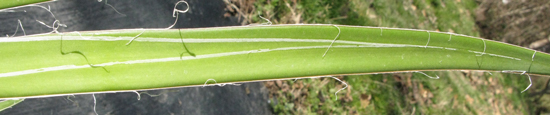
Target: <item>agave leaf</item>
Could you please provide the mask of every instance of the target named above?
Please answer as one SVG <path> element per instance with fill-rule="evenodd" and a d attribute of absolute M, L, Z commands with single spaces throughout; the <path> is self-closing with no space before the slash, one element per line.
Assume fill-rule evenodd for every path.
<path fill-rule="evenodd" d="M 532 50 L 508 44 L 462 35 L 419 30 L 339 25 L 275 25 L 271 26 L 249 26 L 191 29 L 144 29 L 92 31 L 77 33 L 49 34 L 0 39 L 0 98 L 21 98 L 104 92 L 115 92 L 204 85 L 210 78 L 219 83 L 230 83 L 306 77 L 412 71 L 467 70 L 477 70 L 515 72 L 526 72 L 531 74 L 550 75 L 550 55 Z"/>
<path fill-rule="evenodd" d="M 51 0 L 4 0 L 0 2 L 0 10 L 3 9 L 8 9 L 22 6 L 32 4 L 36 4 L 44 2 L 53 1 Z"/>
<path fill-rule="evenodd" d="M 25 99 L 17 99 L 15 100 L 10 100 L 0 101 L 0 112 L 13 106 L 23 101 Z"/>

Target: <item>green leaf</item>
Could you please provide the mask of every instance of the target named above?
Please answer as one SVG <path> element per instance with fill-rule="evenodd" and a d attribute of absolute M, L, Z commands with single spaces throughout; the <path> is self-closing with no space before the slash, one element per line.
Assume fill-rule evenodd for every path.
<path fill-rule="evenodd" d="M 11 8 L 18 7 L 26 5 L 39 3 L 43 2 L 52 1 L 50 0 L 4 0 L 0 2 L 0 9 L 6 9 Z"/>
<path fill-rule="evenodd" d="M 25 100 L 23 99 L 18 99 L 14 100 L 10 100 L 0 101 L 0 112 L 13 106 Z"/>
<path fill-rule="evenodd" d="M 250 26 L 190 29 L 147 29 L 94 31 L 75 33 L 52 34 L 0 39 L 0 98 L 20 98 L 119 91 L 128 91 L 203 85 L 209 80 L 208 84 L 214 83 L 213 79 L 218 83 L 231 83 L 293 78 L 375 73 L 453 70 L 476 70 L 514 72 L 526 72 L 532 74 L 550 75 L 550 55 L 542 52 L 536 52 L 532 50 L 512 45 L 468 36 L 418 30 L 338 25 L 274 25 L 272 26 Z M 332 44 L 338 34 L 337 40 Z"/>

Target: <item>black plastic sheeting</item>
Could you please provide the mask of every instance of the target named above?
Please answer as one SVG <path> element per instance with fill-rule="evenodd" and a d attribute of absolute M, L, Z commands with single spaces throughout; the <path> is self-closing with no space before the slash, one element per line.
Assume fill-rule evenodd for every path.
<path fill-rule="evenodd" d="M 96 108 L 97 114 L 127 115 L 172 115 L 191 114 L 195 115 L 202 114 L 226 114 L 245 115 L 249 114 L 258 115 L 272 114 L 268 100 L 268 92 L 262 82 L 245 83 L 238 86 L 228 85 L 222 87 L 218 86 L 181 88 L 149 91 L 140 95 L 142 100 L 137 100 L 137 94 L 133 92 L 119 93 L 95 94 L 97 101 Z M 58 20 L 68 27 L 59 27 L 58 32 L 67 32 L 91 30 L 145 28 L 166 28 L 173 24 L 175 20 L 172 13 L 176 0 L 104 0 L 100 2 L 93 0 L 60 0 L 39 5 L 49 8 Z M 12 115 L 69 115 L 73 114 L 80 115 L 94 115 L 92 94 L 68 96 L 28 99 L 17 105 L 0 113 Z M 55 19 L 46 9 L 34 6 L 29 6 L 6 11 L 0 13 L 0 36 L 19 36 L 51 32 L 51 28 L 39 23 L 38 20 L 51 27 Z M 186 28 L 232 26 L 240 25 L 237 17 L 224 17 L 226 5 L 222 0 L 188 0 L 191 9 L 186 13 L 180 13 L 178 21 L 174 28 Z M 177 8 L 182 10 L 186 9 L 185 4 L 180 4 Z M 159 96 L 152 97 L 147 94 Z M 22 31 L 21 25 L 26 32 Z"/>

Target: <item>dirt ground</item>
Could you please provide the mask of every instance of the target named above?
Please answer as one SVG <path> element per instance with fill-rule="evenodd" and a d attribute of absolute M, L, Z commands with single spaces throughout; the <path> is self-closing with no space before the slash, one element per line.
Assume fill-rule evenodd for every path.
<path fill-rule="evenodd" d="M 487 38 L 495 40 L 514 44 L 539 50 L 540 51 L 548 52 L 548 41 L 550 33 L 550 20 L 547 18 L 550 17 L 550 1 L 544 0 L 504 0 L 509 2 L 506 3 L 499 0 L 481 0 L 478 8 L 476 11 L 476 18 L 477 24 L 481 30 L 481 35 L 483 38 Z"/>
<path fill-rule="evenodd" d="M 546 0 L 479 0 L 480 3 L 478 8 L 475 13 L 476 17 L 476 22 L 481 31 L 481 37 L 514 44 L 549 53 L 550 51 L 550 46 L 549 42 L 550 36 L 550 1 Z M 535 81 L 540 81 L 539 85 L 536 91 L 530 93 L 530 101 L 534 102 L 535 113 L 537 114 L 548 113 L 550 108 L 550 95 L 550 91 L 548 91 L 548 83 L 550 80 L 548 77 L 534 77 Z"/>

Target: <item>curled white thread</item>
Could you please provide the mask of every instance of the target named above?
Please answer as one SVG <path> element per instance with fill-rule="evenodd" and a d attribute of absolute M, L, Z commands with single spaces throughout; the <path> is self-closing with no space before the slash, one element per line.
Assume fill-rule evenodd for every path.
<path fill-rule="evenodd" d="M 15 35 L 18 31 L 19 30 L 19 26 L 16 26 L 16 29 L 14 33 L 11 37 L 15 36 Z M 5 36 L 9 37 L 11 36 L 7 35 Z M 21 22 L 19 21 L 18 19 L 19 23 Z"/>
<path fill-rule="evenodd" d="M 262 23 L 262 25 L 272 25 L 272 22 L 269 20 L 265 18 L 260 15 L 259 17 L 262 19 L 266 20 L 268 22 L 266 23 Z"/>
<path fill-rule="evenodd" d="M 534 60 L 535 55 L 537 52 L 537 50 L 535 50 L 532 56 L 532 63 Z"/>
<path fill-rule="evenodd" d="M 208 80 L 204 83 L 203 87 L 207 86 L 208 81 L 212 81 L 211 80 L 215 82 L 216 85 L 217 83 L 218 82 L 214 79 L 206 79 Z"/>
<path fill-rule="evenodd" d="M 482 53 L 479 55 L 475 55 L 478 56 L 483 56 L 485 54 L 486 48 L 486 43 L 484 39 L 480 39 L 482 40 L 484 44 L 484 48 Z"/>
<path fill-rule="evenodd" d="M 336 41 L 339 36 L 341 32 L 340 28 L 338 26 L 334 25 L 332 25 L 338 29 L 338 34 L 337 35 L 331 43 L 325 52 L 322 57 L 326 57 L 325 56 L 329 50 L 332 46 L 335 41 Z"/>
<path fill-rule="evenodd" d="M 340 89 L 339 90 L 335 92 L 335 100 L 337 100 L 338 99 L 337 94 L 339 92 L 342 90 L 346 89 L 348 86 L 348 84 L 335 77 L 330 76 L 332 77 L 331 78 L 338 80 L 340 82 L 345 85 L 345 87 Z"/>
<path fill-rule="evenodd" d="M 44 22 L 37 20 L 36 21 L 43 25 L 48 26 L 46 27 L 54 29 L 52 31 L 52 32 L 49 33 L 60 33 L 57 31 L 59 27 L 67 27 L 66 25 L 61 23 L 55 16 L 51 10 L 50 6 L 48 4 L 48 8 L 44 7 L 45 6 L 35 5 L 30 5 L 28 6 L 34 7 L 38 7 L 44 9 L 50 13 L 55 20 L 53 23 L 53 25 L 51 26 L 46 25 Z M 57 22 L 57 28 L 55 25 Z"/>
<path fill-rule="evenodd" d="M 115 7 L 110 4 L 107 3 L 107 0 L 105 0 L 105 4 L 109 6 L 117 13 L 121 15 L 126 16 L 125 14 L 119 12 Z M 98 2 L 101 2 L 103 0 L 98 0 Z"/>
<path fill-rule="evenodd" d="M 50 26 L 39 20 L 36 20 L 36 21 L 45 26 L 52 29 L 53 30 L 49 33 L 59 33 L 58 30 L 59 27 L 68 27 L 65 25 L 60 23 L 59 20 L 55 20 L 52 24 L 52 26 Z"/>
<path fill-rule="evenodd" d="M 53 28 L 54 27 L 50 26 L 39 20 L 36 20 L 36 21 L 45 26 L 49 28 Z M 55 21 L 54 20 L 54 22 L 55 22 Z"/>
<path fill-rule="evenodd" d="M 449 40 L 447 41 L 451 41 L 452 37 L 451 39 L 452 36 L 452 33 L 450 32 L 448 32 L 449 36 Z"/>
<path fill-rule="evenodd" d="M 530 84 L 529 84 L 525 90 L 521 91 L 521 93 L 522 93 L 526 91 L 532 86 L 532 82 L 531 77 L 528 73 L 526 74 L 526 71 L 523 71 L 521 75 L 525 74 L 528 76 Z"/>
<path fill-rule="evenodd" d="M 432 79 L 437 79 L 441 78 L 437 75 L 434 75 L 437 77 L 433 77 L 431 76 L 426 74 L 426 73 L 419 71 L 415 71 L 416 73 L 420 73 Z"/>
<path fill-rule="evenodd" d="M 94 102 L 93 110 L 96 115 L 98 115 L 97 111 L 96 110 L 96 99 L 95 94 L 92 94 Z"/>
<path fill-rule="evenodd" d="M 526 89 L 521 92 L 522 93 L 528 90 L 532 85 L 532 83 L 531 76 L 527 73 L 526 75 L 528 76 L 529 80 L 530 83 Z M 530 69 L 532 65 L 533 61 L 534 63 L 534 58 L 537 51 L 538 50 L 535 50 L 532 56 L 532 60 L 531 65 L 529 68 Z M 526 71 L 523 71 L 522 75 L 526 73 Z"/>
<path fill-rule="evenodd" d="M 532 82 L 531 77 L 528 73 L 527 75 L 529 79 L 530 84 L 529 84 L 527 88 L 520 93 L 522 93 L 526 91 L 532 86 Z"/>
<path fill-rule="evenodd" d="M 207 79 L 207 80 L 202 87 L 213 85 L 216 85 L 222 87 L 226 85 L 231 85 L 240 86 L 240 84 L 228 83 L 220 83 L 219 85 L 215 79 Z M 216 83 L 213 84 L 209 84 L 211 85 L 207 84 L 208 82 L 209 81 L 213 81 Z"/>
<path fill-rule="evenodd" d="M 141 94 L 136 91 L 132 91 L 137 94 L 137 100 L 140 100 L 141 96 L 139 95 Z"/>
<path fill-rule="evenodd" d="M 175 5 L 173 11 L 173 17 L 177 17 L 176 14 L 177 16 L 176 12 L 183 13 L 184 13 L 188 12 L 189 8 L 189 4 L 185 1 L 181 0 L 183 1 L 178 1 Z M 177 5 L 180 3 L 185 3 L 187 7 L 187 9 L 185 10 L 181 10 L 177 9 Z"/>
<path fill-rule="evenodd" d="M 143 31 L 139 34 L 137 35 L 129 41 L 126 45 L 127 46 L 130 44 L 137 38 L 145 32 L 145 30 Z"/>
<path fill-rule="evenodd" d="M 35 5 L 33 4 L 28 6 L 33 7 L 38 7 L 44 9 L 50 13 L 55 20 L 57 20 L 54 14 L 53 15 L 53 11 L 52 13 L 50 7 L 48 4 L 48 8 L 44 7 L 45 6 Z"/>
<path fill-rule="evenodd" d="M 188 12 L 189 8 L 190 10 L 189 4 L 185 1 L 181 0 L 183 1 L 178 1 L 175 5 L 173 11 L 173 17 L 177 18 L 176 19 L 174 23 L 170 26 L 166 29 L 168 29 L 172 28 L 177 22 L 179 17 L 179 13 L 184 13 Z M 177 5 L 180 3 L 185 3 L 187 7 L 187 9 L 183 10 L 181 10 L 177 9 Z"/>
<path fill-rule="evenodd" d="M 163 94 L 153 95 L 147 92 L 142 92 L 138 94 L 145 94 L 151 96 L 149 97 L 154 97 L 162 95 Z"/>
<path fill-rule="evenodd" d="M 424 48 L 427 48 L 430 41 L 431 35 L 429 31 L 427 31 L 427 32 L 429 36 L 428 41 L 425 46 Z"/>
<path fill-rule="evenodd" d="M 70 100 L 70 96 L 74 96 L 72 97 L 76 98 L 74 95 L 74 94 L 70 95 L 67 95 L 67 100 L 71 101 L 71 102 L 75 103 L 71 98 Z"/>
<path fill-rule="evenodd" d="M 24 34 L 25 37 L 26 35 L 26 33 L 24 29 L 20 20 L 18 19 L 19 26 L 17 26 L 16 30 L 12 36 L 11 37 L 15 36 L 15 35 L 18 31 L 18 30 L 20 26 Z M 8 37 L 9 37 L 9 36 L 8 35 Z"/>

